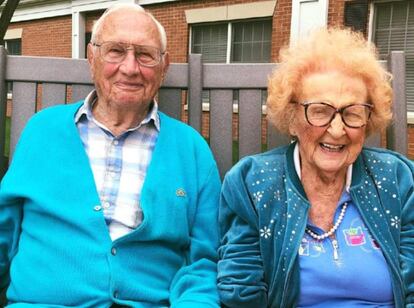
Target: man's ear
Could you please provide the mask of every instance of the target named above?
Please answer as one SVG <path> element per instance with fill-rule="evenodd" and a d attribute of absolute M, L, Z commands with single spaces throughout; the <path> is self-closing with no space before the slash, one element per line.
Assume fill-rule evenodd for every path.
<path fill-rule="evenodd" d="M 162 75 L 165 76 L 168 70 L 170 64 L 169 53 L 168 54 L 167 50 L 163 56 L 163 70 Z"/>
<path fill-rule="evenodd" d="M 94 63 L 95 59 L 94 50 L 93 51 L 94 46 L 90 43 L 88 43 L 87 48 L 87 58 L 89 65 L 90 70 L 92 79 L 94 79 Z"/>
<path fill-rule="evenodd" d="M 88 43 L 87 48 L 87 58 L 90 66 L 92 64 L 94 55 L 93 52 L 93 45 L 90 43 Z"/>

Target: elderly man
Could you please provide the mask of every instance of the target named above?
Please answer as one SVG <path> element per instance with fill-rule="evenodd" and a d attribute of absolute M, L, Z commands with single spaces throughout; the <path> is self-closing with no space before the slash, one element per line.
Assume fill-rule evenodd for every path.
<path fill-rule="evenodd" d="M 164 29 L 151 15 L 138 6 L 130 4 L 111 7 L 95 24 L 91 42 L 88 46 L 88 59 L 96 89 L 83 102 L 50 108 L 38 113 L 30 120 L 21 137 L 11 165 L 0 186 L 0 289 L 7 289 L 8 304 L 12 307 L 120 307 L 219 307 L 216 287 L 217 207 L 220 182 L 216 165 L 207 144 L 193 129 L 159 112 L 154 97 L 166 73 L 169 63 Z"/>

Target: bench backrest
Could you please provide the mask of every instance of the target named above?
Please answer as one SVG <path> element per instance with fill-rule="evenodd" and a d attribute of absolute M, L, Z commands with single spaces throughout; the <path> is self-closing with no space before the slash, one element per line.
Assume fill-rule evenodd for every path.
<path fill-rule="evenodd" d="M 209 143 L 217 161 L 222 177 L 234 162 L 243 156 L 261 152 L 263 148 L 270 148 L 288 143 L 288 137 L 281 134 L 267 124 L 267 136 L 262 139 L 263 104 L 263 96 L 267 86 L 267 79 L 272 70 L 277 68 L 277 64 L 202 64 L 201 55 L 189 55 L 189 62 L 181 64 L 176 63 L 171 65 L 158 97 L 160 110 L 178 119 L 182 119 L 183 110 L 188 110 L 188 123 L 201 132 L 203 107 L 209 110 Z M 4 153 L 4 138 L 7 94 L 6 89 L 6 81 L 13 84 L 10 150 L 10 157 L 12 157 L 17 141 L 26 122 L 38 109 L 58 104 L 74 102 L 83 99 L 93 88 L 87 61 L 83 59 L 49 58 L 42 57 L 8 56 L 4 48 L 0 45 L 0 153 Z M 387 131 L 387 147 L 405 154 L 407 150 L 407 137 L 405 87 L 405 61 L 403 52 L 393 52 L 384 64 L 394 76 L 393 82 L 394 94 L 394 113 L 397 120 Z M 380 147 L 381 139 L 378 134 L 367 139 L 367 144 Z M 209 90 L 209 104 L 203 104 L 202 91 Z M 234 126 L 238 128 L 238 142 L 234 142 Z M 6 165 L 5 158 L 0 154 L 0 166 Z M 6 171 L 4 167 L 0 172 L 0 179 Z M 234 117 L 238 118 L 238 125 L 234 125 Z M 267 144 L 263 145 L 261 140 L 265 140 Z M 234 151 L 239 152 L 235 158 Z"/>

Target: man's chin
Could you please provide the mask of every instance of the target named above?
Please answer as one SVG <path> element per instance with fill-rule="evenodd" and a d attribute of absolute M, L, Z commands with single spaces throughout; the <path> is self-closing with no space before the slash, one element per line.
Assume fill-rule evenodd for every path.
<path fill-rule="evenodd" d="M 129 105 L 142 104 L 149 100 L 145 100 L 141 95 L 118 95 L 111 101 L 115 102 L 120 105 Z"/>

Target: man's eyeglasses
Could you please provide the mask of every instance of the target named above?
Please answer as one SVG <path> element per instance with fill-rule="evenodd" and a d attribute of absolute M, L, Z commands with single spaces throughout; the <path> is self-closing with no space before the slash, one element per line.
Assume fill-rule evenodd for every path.
<path fill-rule="evenodd" d="M 329 104 L 324 102 L 305 102 L 300 105 L 304 106 L 306 119 L 310 125 L 320 127 L 326 126 L 330 124 L 335 117 L 338 112 L 341 116 L 343 122 L 347 127 L 354 128 L 358 128 L 362 127 L 366 125 L 370 117 L 371 111 L 374 106 L 367 104 L 351 104 L 341 108 L 336 108 Z"/>
<path fill-rule="evenodd" d="M 166 52 L 161 52 L 158 48 L 150 46 L 138 45 L 126 43 L 118 42 L 113 42 L 107 41 L 100 44 L 94 43 L 92 45 L 100 48 L 100 54 L 102 58 L 105 62 L 112 63 L 119 63 L 123 61 L 126 57 L 128 50 L 133 50 L 135 57 L 136 61 L 141 65 L 147 67 L 153 67 L 157 65 L 161 62 L 161 58 Z"/>

